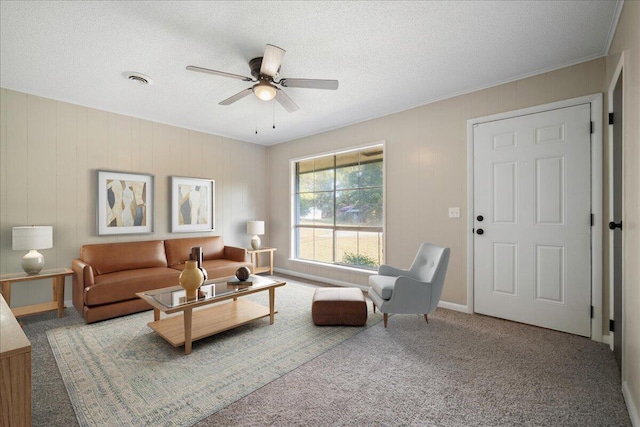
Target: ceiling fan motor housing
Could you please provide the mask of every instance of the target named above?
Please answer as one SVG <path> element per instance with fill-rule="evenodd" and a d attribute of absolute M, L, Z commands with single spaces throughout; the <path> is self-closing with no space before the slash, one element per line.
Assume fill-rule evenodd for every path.
<path fill-rule="evenodd" d="M 250 60 L 249 63 L 251 74 L 254 78 L 254 79 L 259 80 L 266 79 L 273 82 L 273 77 L 260 73 L 261 69 L 263 57 L 257 57 Z M 278 74 L 279 72 L 281 67 L 278 67 Z"/>
<path fill-rule="evenodd" d="M 260 71 L 262 63 L 263 57 L 257 57 L 255 58 L 254 58 L 249 61 L 249 65 L 251 70 L 251 74 L 256 80 L 260 80 L 261 79 L 261 75 Z"/>

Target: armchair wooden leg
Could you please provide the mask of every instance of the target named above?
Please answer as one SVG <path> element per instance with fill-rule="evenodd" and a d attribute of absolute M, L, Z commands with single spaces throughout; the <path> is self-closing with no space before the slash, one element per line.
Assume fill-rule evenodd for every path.
<path fill-rule="evenodd" d="M 384 327 L 387 328 L 388 317 L 388 313 L 383 313 L 383 315 Z"/>
<path fill-rule="evenodd" d="M 428 314 L 424 314 L 425 319 L 427 323 L 429 323 L 428 320 Z"/>

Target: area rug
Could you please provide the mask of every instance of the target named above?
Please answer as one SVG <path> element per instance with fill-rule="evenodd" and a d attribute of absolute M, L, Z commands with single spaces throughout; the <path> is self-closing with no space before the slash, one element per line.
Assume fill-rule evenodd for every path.
<path fill-rule="evenodd" d="M 287 285 L 276 290 L 276 322 L 271 326 L 267 317 L 227 332 L 194 342 L 192 354 L 184 355 L 184 347 L 174 348 L 146 325 L 152 320 L 152 312 L 146 312 L 89 325 L 78 325 L 47 331 L 48 338 L 80 425 L 87 426 L 188 426 L 212 414 L 316 357 L 381 320 L 381 315 L 372 313 L 371 302 L 366 327 L 316 327 L 311 320 L 311 304 L 314 287 L 288 281 Z M 268 306 L 268 293 L 264 292 L 243 297 Z"/>

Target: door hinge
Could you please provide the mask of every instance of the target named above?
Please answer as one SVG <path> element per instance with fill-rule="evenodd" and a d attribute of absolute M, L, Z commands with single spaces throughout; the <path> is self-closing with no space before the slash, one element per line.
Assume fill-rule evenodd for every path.
<path fill-rule="evenodd" d="M 594 123 L 592 120 L 590 123 L 590 134 L 593 134 L 594 132 Z"/>
<path fill-rule="evenodd" d="M 591 226 L 593 227 L 595 225 L 594 214 L 591 214 L 590 216 Z"/>
<path fill-rule="evenodd" d="M 611 332 L 615 332 L 615 320 L 611 319 L 609 321 L 609 331 Z"/>
<path fill-rule="evenodd" d="M 591 304 L 590 309 L 590 318 L 592 318 L 593 320 L 594 316 L 594 308 Z"/>
<path fill-rule="evenodd" d="M 608 121 L 609 125 L 613 125 L 614 123 L 614 113 L 612 112 L 608 114 Z"/>

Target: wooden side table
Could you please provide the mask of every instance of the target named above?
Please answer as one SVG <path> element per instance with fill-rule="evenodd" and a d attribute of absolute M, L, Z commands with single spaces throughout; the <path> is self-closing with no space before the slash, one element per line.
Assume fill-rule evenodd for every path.
<path fill-rule="evenodd" d="M 247 253 L 249 253 L 251 257 L 251 262 L 254 267 L 254 274 L 258 274 L 266 272 L 269 272 L 270 275 L 273 275 L 273 253 L 278 249 L 265 247 L 258 249 L 247 249 Z M 269 252 L 269 266 L 261 266 L 261 258 L 259 254 Z"/>
<path fill-rule="evenodd" d="M 10 306 L 11 294 L 11 285 L 14 283 L 37 280 L 48 279 L 52 279 L 53 283 L 53 301 L 44 303 L 14 308 L 12 311 L 16 318 L 28 315 L 50 311 L 57 310 L 59 318 L 64 316 L 64 297 L 65 277 L 73 274 L 72 270 L 68 268 L 59 268 L 57 269 L 42 270 L 39 274 L 31 275 L 24 273 L 16 273 L 0 275 L 0 285 L 3 296 L 8 306 Z"/>

